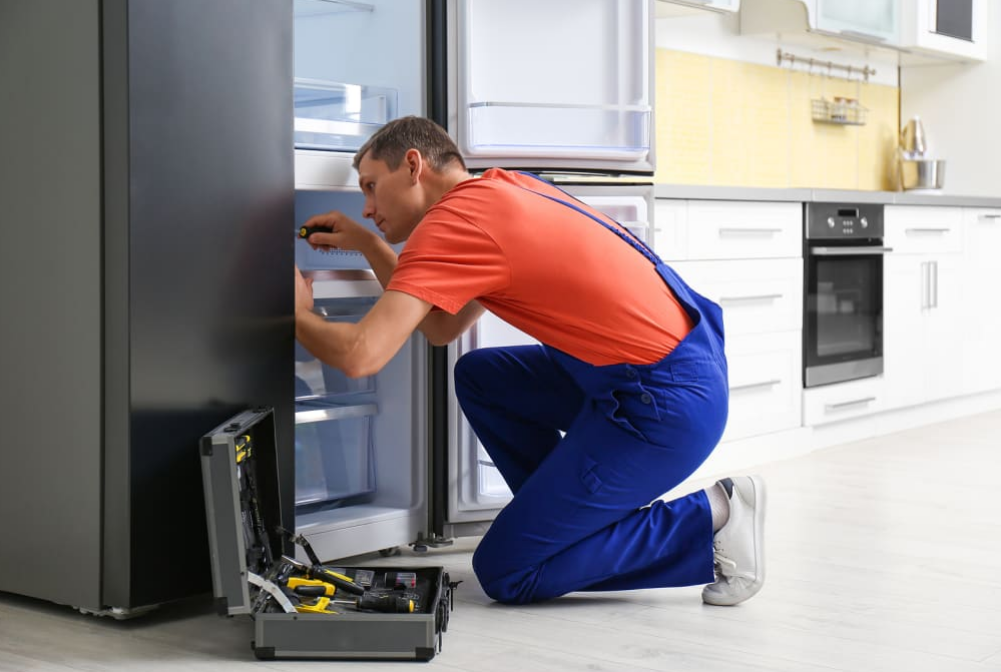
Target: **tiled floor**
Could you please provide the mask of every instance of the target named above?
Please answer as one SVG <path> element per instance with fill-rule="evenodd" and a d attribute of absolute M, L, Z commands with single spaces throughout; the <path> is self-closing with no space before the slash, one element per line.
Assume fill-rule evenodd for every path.
<path fill-rule="evenodd" d="M 767 524 L 768 582 L 759 596 L 736 608 L 714 608 L 700 604 L 699 587 L 569 596 L 540 606 L 508 607 L 494 604 L 482 593 L 469 567 L 475 539 L 459 540 L 454 547 L 405 562 L 444 565 L 455 580 L 462 580 L 443 652 L 428 665 L 437 669 L 485 672 L 685 670 L 699 671 L 728 670 L 967 672 L 1001 671 L 1001 493 L 1001 411 L 827 449 L 757 469 L 769 483 L 770 509 Z M 253 628 L 247 620 L 217 618 L 206 599 L 167 607 L 127 623 L 81 615 L 67 608 L 0 593 L 0 669 L 63 672 L 70 670 L 303 670 L 336 668 L 401 671 L 405 663 L 257 662 L 249 649 Z M 399 558 L 372 562 L 399 563 Z"/>

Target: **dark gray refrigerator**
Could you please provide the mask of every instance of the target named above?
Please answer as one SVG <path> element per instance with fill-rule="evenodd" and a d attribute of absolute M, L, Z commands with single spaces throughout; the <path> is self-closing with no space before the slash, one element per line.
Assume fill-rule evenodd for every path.
<path fill-rule="evenodd" d="M 292 442 L 293 261 L 292 44 L 292 0 L 3 0 L 0 13 L 0 331 L 0 589 L 97 612 L 127 615 L 150 605 L 211 590 L 197 442 L 201 435 L 239 410 L 260 404 L 276 408 L 281 442 Z"/>

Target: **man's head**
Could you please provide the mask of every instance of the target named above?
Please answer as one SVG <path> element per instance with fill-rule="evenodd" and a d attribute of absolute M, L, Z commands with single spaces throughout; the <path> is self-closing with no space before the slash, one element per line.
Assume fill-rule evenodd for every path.
<path fill-rule="evenodd" d="M 359 175 L 359 182 L 366 201 L 362 215 L 373 220 L 391 244 L 406 240 L 431 206 L 447 191 L 461 181 L 470 177 L 458 149 L 445 130 L 430 120 L 419 117 L 410 116 L 391 121 L 374 134 L 356 153 L 353 164 Z"/>

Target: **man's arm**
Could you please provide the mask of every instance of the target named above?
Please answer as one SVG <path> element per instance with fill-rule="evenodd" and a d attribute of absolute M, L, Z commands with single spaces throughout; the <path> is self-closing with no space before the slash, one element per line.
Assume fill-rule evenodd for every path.
<path fill-rule="evenodd" d="M 457 313 L 453 315 L 444 311 L 438 311 L 430 312 L 420 324 L 418 328 L 432 345 L 447 345 L 464 333 L 483 313 L 484 309 L 478 301 L 473 300 L 468 303 Z"/>
<path fill-rule="evenodd" d="M 296 338 L 305 348 L 323 362 L 340 370 L 350 377 L 355 378 L 376 374 L 397 353 L 431 309 L 431 304 L 405 293 L 387 290 L 358 324 L 329 322 L 303 305 L 296 308 Z"/>

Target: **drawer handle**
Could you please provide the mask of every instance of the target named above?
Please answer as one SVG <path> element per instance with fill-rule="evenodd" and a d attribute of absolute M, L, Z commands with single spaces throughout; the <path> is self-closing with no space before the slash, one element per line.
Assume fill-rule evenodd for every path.
<path fill-rule="evenodd" d="M 996 220 L 1001 219 L 1001 214 L 993 213 L 986 213 L 979 216 L 983 219 L 987 219 Z"/>
<path fill-rule="evenodd" d="M 778 293 L 780 294 L 770 294 L 758 295 L 740 296 L 722 297 L 719 299 L 719 303 L 733 303 L 740 302 L 763 301 L 774 301 L 783 298 L 784 294 Z"/>
<path fill-rule="evenodd" d="M 325 408 L 303 411 L 299 411 L 295 413 L 295 425 L 306 424 L 374 415 L 378 413 L 378 408 L 376 404 L 364 404 L 360 405 L 356 405 Z"/>
<path fill-rule="evenodd" d="M 781 383 L 781 379 L 774 379 L 766 381 L 754 383 L 732 386 L 729 388 L 730 392 L 741 391 L 752 389 L 768 387 L 772 387 Z"/>
<path fill-rule="evenodd" d="M 775 234 L 784 232 L 782 228 L 745 228 L 725 227 L 718 230 L 720 235 L 729 233 L 734 234 Z"/>
<path fill-rule="evenodd" d="M 948 227 L 917 227 L 913 228 L 909 228 L 905 229 L 905 233 L 946 233 L 951 231 L 952 229 Z"/>
<path fill-rule="evenodd" d="M 854 400 L 825 405 L 825 410 L 831 411 L 857 405 L 868 404 L 876 400 L 876 397 L 870 397 L 872 396 Z"/>

